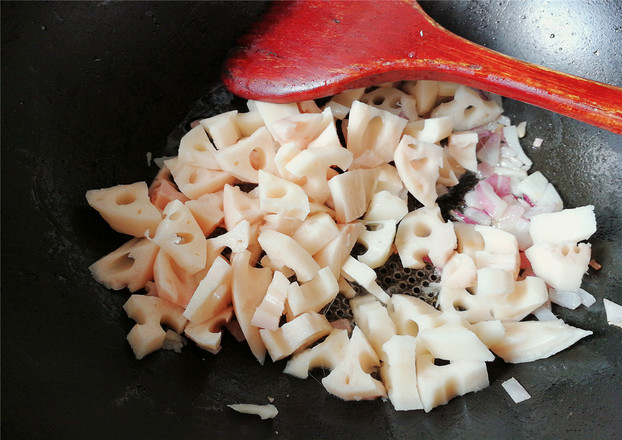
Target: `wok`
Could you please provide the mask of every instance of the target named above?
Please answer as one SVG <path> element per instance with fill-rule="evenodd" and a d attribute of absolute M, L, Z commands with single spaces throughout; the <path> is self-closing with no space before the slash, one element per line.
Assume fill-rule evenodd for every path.
<path fill-rule="evenodd" d="M 147 151 L 155 157 L 173 153 L 176 141 L 190 120 L 212 106 L 216 112 L 229 108 L 230 98 L 216 88 L 223 59 L 240 34 L 266 8 L 264 2 L 2 2 L 2 432 L 8 438 L 338 438 L 621 438 L 622 330 L 606 324 L 602 297 L 622 304 L 622 137 L 519 102 L 505 102 L 506 113 L 516 122 L 529 121 L 524 146 L 536 165 L 558 188 L 567 207 L 595 204 L 599 230 L 592 239 L 594 256 L 604 267 L 587 275 L 583 287 L 598 298 L 590 309 L 556 310 L 568 323 L 593 330 L 593 335 L 552 358 L 522 365 L 490 364 L 490 388 L 455 399 L 431 412 L 396 412 L 388 401 L 344 402 L 327 394 L 314 379 L 300 380 L 282 374 L 283 361 L 261 367 L 245 346 L 226 336 L 221 353 L 214 356 L 189 344 L 180 354 L 162 351 L 137 362 L 124 338 L 133 325 L 121 308 L 129 293 L 108 291 L 93 280 L 86 267 L 126 239 L 111 231 L 84 199 L 85 190 L 152 179 L 157 169 L 146 164 Z M 602 0 L 597 2 L 500 0 L 421 2 L 432 17 L 449 30 L 495 50 L 552 68 L 621 86 L 622 3 Z M 272 421 L 235 413 L 225 406 L 230 403 L 267 403 L 270 395 L 280 412 Z M 499 383 L 515 376 L 533 396 L 518 406 L 509 399 Z M 545 141 L 540 149 L 529 147 L 537 136 Z"/>

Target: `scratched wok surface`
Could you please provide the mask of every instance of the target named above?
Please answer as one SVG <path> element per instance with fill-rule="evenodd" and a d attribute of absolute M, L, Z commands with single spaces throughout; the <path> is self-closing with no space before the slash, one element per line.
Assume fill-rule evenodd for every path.
<path fill-rule="evenodd" d="M 622 429 L 620 398 L 622 386 L 622 330 L 606 325 L 602 297 L 622 303 L 621 215 L 622 137 L 519 102 L 505 102 L 506 113 L 516 122 L 527 120 L 526 152 L 557 187 L 568 207 L 595 204 L 599 229 L 592 240 L 594 257 L 604 266 L 600 272 L 587 274 L 583 287 L 598 298 L 592 308 L 558 312 L 568 323 L 593 330 L 594 335 L 552 358 L 522 365 L 489 364 L 491 388 L 455 399 L 431 412 L 395 412 L 388 401 L 345 403 L 327 394 L 314 379 L 300 380 L 281 374 L 284 362 L 259 366 L 245 346 L 226 336 L 221 353 L 215 357 L 189 344 L 181 353 L 159 352 L 137 362 L 124 338 L 133 324 L 121 310 L 129 292 L 110 292 L 92 280 L 86 266 L 126 240 L 110 230 L 84 200 L 85 190 L 152 179 L 157 169 L 147 166 L 146 152 L 156 157 L 169 153 L 193 110 L 212 102 L 220 112 L 230 104 L 226 95 L 209 92 L 217 84 L 222 61 L 241 33 L 265 9 L 263 2 L 2 2 L 2 430 L 6 438 L 425 438 L 618 438 Z M 423 6 L 441 25 L 480 44 L 535 63 L 621 86 L 622 5 L 614 1 L 582 2 L 557 0 L 553 2 L 500 0 L 423 2 Z M 230 403 L 267 403 L 270 395 L 281 413 L 273 420 L 238 414 L 225 407 Z M 499 384 L 515 376 L 533 397 L 516 406 Z M 529 147 L 536 136 L 545 140 L 540 150 Z"/>

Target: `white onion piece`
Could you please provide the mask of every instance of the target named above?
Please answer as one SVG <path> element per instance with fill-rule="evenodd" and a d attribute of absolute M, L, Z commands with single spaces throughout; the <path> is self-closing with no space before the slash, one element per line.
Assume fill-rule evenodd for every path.
<path fill-rule="evenodd" d="M 500 217 L 507 207 L 507 202 L 506 202 L 498 196 L 491 185 L 485 181 L 481 181 L 475 188 L 475 190 L 483 207 L 485 212 L 493 218 L 495 219 Z"/>
<path fill-rule="evenodd" d="M 511 120 L 508 116 L 504 115 L 502 115 L 498 117 L 496 122 L 505 126 L 510 126 L 511 124 Z"/>
<path fill-rule="evenodd" d="M 533 206 L 528 199 L 529 198 L 518 197 L 517 199 L 516 197 L 516 202 L 521 206 L 527 211 L 530 210 Z"/>
<path fill-rule="evenodd" d="M 535 216 L 539 214 L 556 212 L 556 210 L 555 205 L 551 204 L 542 204 L 540 205 L 534 206 L 527 210 L 526 211 L 524 215 L 525 218 L 530 219 Z M 528 200 L 527 199 L 528 203 L 532 203 Z"/>
<path fill-rule="evenodd" d="M 478 163 L 477 174 L 478 179 L 484 179 L 496 173 L 493 166 L 487 163 L 484 162 Z"/>
<path fill-rule="evenodd" d="M 519 138 L 523 138 L 525 136 L 526 132 L 526 126 L 527 122 L 525 121 L 521 121 L 517 126 L 517 133 Z"/>
<path fill-rule="evenodd" d="M 464 199 L 466 206 L 469 206 L 482 210 L 483 208 L 475 191 L 470 191 L 465 194 Z"/>
<path fill-rule="evenodd" d="M 596 302 L 596 298 L 588 292 L 583 289 L 579 288 L 576 292 L 581 299 L 581 301 L 584 306 L 589 308 L 592 305 Z"/>
<path fill-rule="evenodd" d="M 507 176 L 516 178 L 520 180 L 524 179 L 527 175 L 527 172 L 521 169 L 505 167 L 503 166 L 497 166 L 492 169 L 495 174 Z"/>
<path fill-rule="evenodd" d="M 509 147 L 505 146 L 501 146 L 500 148 L 500 152 L 501 158 L 515 158 L 517 157 L 516 152 Z"/>
<path fill-rule="evenodd" d="M 521 171 L 525 171 L 521 169 L 523 165 L 522 163 L 517 157 L 513 156 L 510 156 L 502 158 L 498 166 L 512 170 Z M 503 151 L 505 149 L 502 149 L 502 153 Z"/>
<path fill-rule="evenodd" d="M 545 304 L 534 310 L 532 313 L 539 321 L 554 321 L 558 319 L 553 313 L 551 309 L 550 308 L 550 303 L 549 305 Z"/>
<path fill-rule="evenodd" d="M 543 143 L 543 139 L 538 137 L 536 138 L 535 138 L 533 143 L 533 147 L 537 148 L 541 147 L 542 143 Z"/>
<path fill-rule="evenodd" d="M 510 229 L 521 219 L 525 211 L 523 207 L 516 203 L 512 203 L 514 204 L 509 205 L 502 215 L 497 219 L 498 221 L 497 226 L 500 228 L 505 230 Z"/>
<path fill-rule="evenodd" d="M 564 290 L 552 289 L 552 287 L 549 291 L 549 297 L 550 301 L 563 307 L 573 310 L 583 303 L 576 291 Z"/>
<path fill-rule="evenodd" d="M 608 324 L 617 326 L 622 328 L 622 306 L 607 299 L 603 299 Z"/>
<path fill-rule="evenodd" d="M 503 197 L 511 194 L 511 180 L 509 177 L 495 174 L 484 180 L 491 185 L 498 196 Z"/>
<path fill-rule="evenodd" d="M 248 414 L 259 415 L 263 421 L 264 420 L 270 418 L 274 418 L 278 413 L 277 409 L 274 405 L 270 404 L 261 405 L 251 404 L 229 404 L 228 407 L 238 412 Z"/>
<path fill-rule="evenodd" d="M 451 210 L 450 212 L 454 218 L 460 221 L 461 222 L 469 224 L 478 224 L 473 220 L 466 216 L 462 213 L 456 210 Z"/>
<path fill-rule="evenodd" d="M 488 138 L 483 144 L 481 148 L 478 151 L 476 157 L 482 162 L 494 166 L 498 164 L 500 157 L 500 141 L 501 137 L 500 133 L 494 133 L 488 137 Z"/>
<path fill-rule="evenodd" d="M 515 152 L 517 156 L 523 163 L 526 170 L 530 168 L 533 163 L 527 156 L 524 152 L 518 138 L 518 135 L 516 126 L 503 127 L 503 136 L 508 146 Z"/>
<path fill-rule="evenodd" d="M 487 226 L 491 225 L 492 220 L 490 216 L 483 211 L 472 207 L 468 207 L 464 209 L 464 216 L 472 220 L 474 223 L 482 225 Z"/>
<path fill-rule="evenodd" d="M 503 387 L 515 403 L 519 403 L 523 401 L 531 398 L 530 394 L 526 391 L 522 385 L 513 377 L 512 378 L 502 383 Z"/>

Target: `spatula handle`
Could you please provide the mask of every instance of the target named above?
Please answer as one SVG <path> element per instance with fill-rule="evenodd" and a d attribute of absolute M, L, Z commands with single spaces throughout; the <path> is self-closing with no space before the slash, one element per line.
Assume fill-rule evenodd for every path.
<path fill-rule="evenodd" d="M 622 135 L 622 88 L 564 73 L 513 58 L 483 47 L 443 30 L 454 39 L 455 45 L 445 45 L 443 50 L 450 52 L 443 54 L 447 60 L 443 70 L 435 69 L 429 73 L 432 78 L 458 82 L 553 111 Z M 424 78 L 420 63 L 416 67 L 418 78 Z M 459 53 L 461 62 L 454 61 Z M 405 71 L 405 76 L 411 76 Z"/>

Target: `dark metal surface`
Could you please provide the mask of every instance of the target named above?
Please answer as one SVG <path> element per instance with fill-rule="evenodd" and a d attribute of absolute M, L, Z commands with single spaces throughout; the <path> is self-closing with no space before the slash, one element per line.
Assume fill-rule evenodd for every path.
<path fill-rule="evenodd" d="M 528 154 L 558 188 L 567 206 L 595 204 L 599 230 L 593 238 L 593 254 L 605 267 L 598 273 L 589 273 L 583 286 L 599 299 L 591 308 L 559 313 L 572 324 L 593 330 L 594 335 L 552 358 L 523 365 L 490 364 L 491 388 L 455 400 L 431 412 L 395 412 L 388 401 L 345 403 L 328 395 L 314 379 L 300 380 L 282 374 L 283 362 L 260 367 L 246 348 L 227 337 L 217 357 L 189 345 L 179 354 L 163 351 L 136 362 L 124 338 L 133 324 L 121 310 L 128 292 L 109 292 L 91 279 L 86 266 L 124 241 L 85 204 L 85 190 L 153 178 L 156 168 L 147 166 L 146 152 L 159 156 L 170 149 L 167 137 L 217 80 L 223 58 L 237 37 L 265 6 L 259 2 L 120 2 L 2 3 L 2 429 L 5 438 L 324 438 L 620 438 L 622 411 L 619 404 L 622 386 L 622 330 L 605 324 L 602 297 L 622 303 L 622 137 L 516 102 L 505 102 L 506 113 L 517 122 L 528 120 L 526 146 L 537 136 L 545 139 L 541 149 L 526 148 Z M 622 85 L 622 5 L 615 1 L 498 1 L 423 2 L 424 8 L 445 27 L 476 42 L 517 57 L 601 81 Z M 272 422 L 234 413 L 225 406 L 234 402 L 267 403 L 270 395 L 281 413 Z M 514 375 L 532 395 L 532 399 L 515 406 L 499 384 Z"/>

